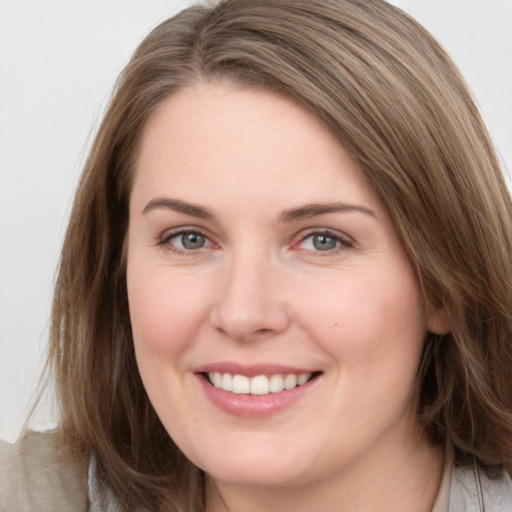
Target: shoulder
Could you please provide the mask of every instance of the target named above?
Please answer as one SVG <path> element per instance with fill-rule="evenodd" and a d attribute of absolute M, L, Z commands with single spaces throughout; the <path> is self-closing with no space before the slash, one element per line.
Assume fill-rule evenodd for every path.
<path fill-rule="evenodd" d="M 0 440 L 0 512 L 23 512 L 27 511 L 50 512 L 83 512 L 87 510 L 87 494 L 79 477 L 73 469 L 63 461 L 62 455 L 58 445 L 58 435 L 56 431 L 47 432 L 30 432 L 24 435 L 13 445 Z"/>
<path fill-rule="evenodd" d="M 479 512 L 483 511 L 504 512 L 510 512 L 512 509 L 512 481 L 508 473 L 503 470 L 491 478 L 481 467 L 475 463 L 461 466 L 454 466 L 452 473 L 452 479 L 450 497 L 450 507 L 449 512 Z"/>

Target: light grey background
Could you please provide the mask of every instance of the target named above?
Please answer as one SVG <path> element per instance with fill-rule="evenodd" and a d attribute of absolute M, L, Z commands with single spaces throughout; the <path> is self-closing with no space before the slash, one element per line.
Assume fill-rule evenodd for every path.
<path fill-rule="evenodd" d="M 46 346 L 48 322 L 55 269 L 75 186 L 90 142 L 103 112 L 116 77 L 139 42 L 152 27 L 193 1 L 160 0 L 0 0 L 0 437 L 13 441 L 20 431 L 36 386 Z M 512 0 L 392 0 L 427 27 L 447 49 L 461 69 L 473 91 L 503 161 L 512 172 Z M 39 427 L 50 426 L 52 418 L 49 409 L 45 408 L 38 417 Z"/>

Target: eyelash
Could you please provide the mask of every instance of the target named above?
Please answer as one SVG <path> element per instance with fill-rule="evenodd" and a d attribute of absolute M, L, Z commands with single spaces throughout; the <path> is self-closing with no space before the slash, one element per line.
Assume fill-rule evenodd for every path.
<path fill-rule="evenodd" d="M 215 245 L 206 233 L 196 228 L 182 228 L 171 232 L 166 232 L 159 240 L 157 244 L 179 255 L 190 256 L 196 256 L 201 254 L 203 249 L 207 248 L 211 245 Z M 181 249 L 170 243 L 171 240 L 178 237 L 182 237 L 187 234 L 198 235 L 205 238 L 209 245 L 206 247 L 201 247 L 195 250 L 193 249 Z"/>
<path fill-rule="evenodd" d="M 336 255 L 345 250 L 354 246 L 353 240 L 349 237 L 332 231 L 327 229 L 320 229 L 312 229 L 308 232 L 300 237 L 299 241 L 293 245 L 294 247 L 305 242 L 306 240 L 315 236 L 324 236 L 335 241 L 336 245 L 333 249 L 323 251 L 319 250 L 299 249 L 302 250 L 310 251 L 314 257 L 326 257 Z"/>
<path fill-rule="evenodd" d="M 335 255 L 344 250 L 353 247 L 354 243 L 352 239 L 348 236 L 339 234 L 327 229 L 312 229 L 300 237 L 298 241 L 292 244 L 292 248 L 298 248 L 298 250 L 302 250 L 310 252 L 315 257 L 323 257 Z M 206 233 L 196 228 L 180 228 L 178 230 L 166 233 L 158 240 L 157 245 L 162 246 L 179 255 L 190 256 L 200 255 L 203 249 L 216 245 Z M 205 238 L 209 245 L 201 247 L 197 249 L 181 249 L 170 243 L 172 239 L 188 234 L 197 235 Z M 302 249 L 297 247 L 308 239 L 315 236 L 324 236 L 333 240 L 337 245 L 333 248 L 324 251 L 320 250 Z"/>

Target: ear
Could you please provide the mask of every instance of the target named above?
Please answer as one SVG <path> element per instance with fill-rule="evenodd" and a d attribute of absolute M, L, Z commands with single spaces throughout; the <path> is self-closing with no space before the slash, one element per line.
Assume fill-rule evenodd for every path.
<path fill-rule="evenodd" d="M 427 319 L 427 328 L 428 332 L 438 335 L 443 335 L 451 331 L 451 322 L 447 310 L 443 307 L 439 307 L 435 309 L 429 308 Z"/>

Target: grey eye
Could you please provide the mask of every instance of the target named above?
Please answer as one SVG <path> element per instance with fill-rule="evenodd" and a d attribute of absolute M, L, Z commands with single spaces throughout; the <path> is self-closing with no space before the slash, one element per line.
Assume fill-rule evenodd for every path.
<path fill-rule="evenodd" d="M 189 232 L 190 233 L 185 233 L 181 235 L 181 241 L 182 245 L 185 249 L 192 250 L 201 248 L 205 245 L 206 241 L 206 237 L 199 233 Z"/>
<path fill-rule="evenodd" d="M 326 251 L 331 250 L 336 248 L 338 242 L 337 238 L 333 237 L 323 234 L 317 234 L 312 236 L 312 242 L 315 249 L 321 251 Z"/>

